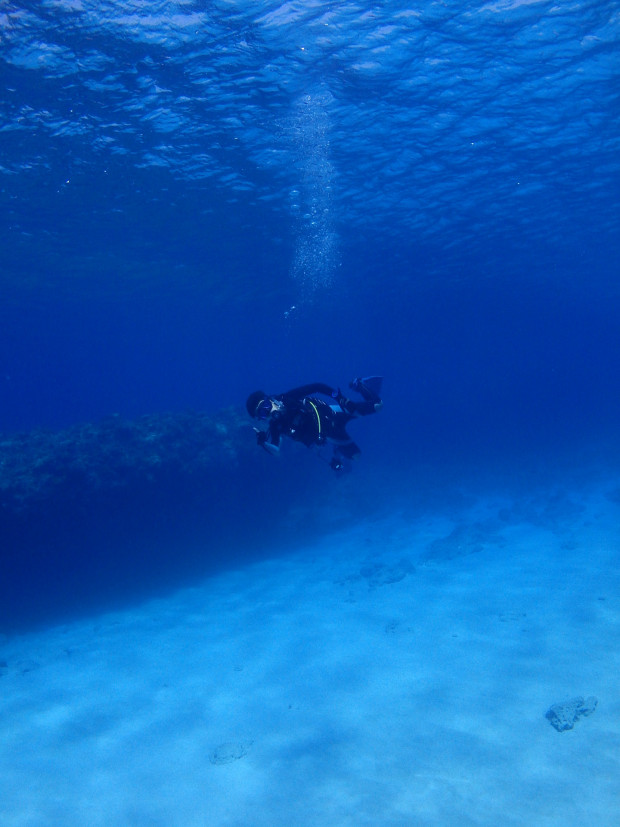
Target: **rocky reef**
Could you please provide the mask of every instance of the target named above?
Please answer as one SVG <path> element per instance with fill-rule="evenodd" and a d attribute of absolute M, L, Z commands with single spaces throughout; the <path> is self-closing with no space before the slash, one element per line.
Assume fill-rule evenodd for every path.
<path fill-rule="evenodd" d="M 38 430 L 0 437 L 0 506 L 4 513 L 24 513 L 57 497 L 79 500 L 88 499 L 105 490 L 132 487 L 136 482 L 150 484 L 171 472 L 191 473 L 210 467 L 215 459 L 221 462 L 235 461 L 241 444 L 236 438 L 243 423 L 231 412 L 226 412 L 215 419 L 196 413 L 151 415 L 135 420 L 126 420 L 114 415 L 98 423 L 88 423 L 60 431 Z"/>
<path fill-rule="evenodd" d="M 231 408 L 212 416 L 194 412 L 147 415 L 131 421 L 118 416 L 57 431 L 43 430 L 0 436 L 0 630 L 37 614 L 70 613 L 101 598 L 103 603 L 141 588 L 149 591 L 258 553 L 262 541 L 273 541 L 282 513 L 304 499 L 304 477 L 291 486 L 290 475 L 277 472 L 273 459 L 257 449 L 253 431 L 244 413 Z"/>

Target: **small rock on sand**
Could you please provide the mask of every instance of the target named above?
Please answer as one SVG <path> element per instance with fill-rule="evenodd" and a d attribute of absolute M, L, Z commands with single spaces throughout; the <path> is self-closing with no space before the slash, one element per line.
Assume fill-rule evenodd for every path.
<path fill-rule="evenodd" d="M 570 700 L 555 704 L 550 707 L 545 715 L 555 729 L 560 732 L 572 729 L 577 720 L 582 716 L 587 716 L 595 711 L 598 701 L 596 697 L 590 696 L 585 699 L 581 696 L 579 696 Z"/>

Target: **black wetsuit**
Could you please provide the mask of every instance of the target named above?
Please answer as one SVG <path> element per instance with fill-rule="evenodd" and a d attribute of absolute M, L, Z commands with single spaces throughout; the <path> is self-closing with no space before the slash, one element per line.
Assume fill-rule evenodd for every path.
<path fill-rule="evenodd" d="M 307 446 L 320 445 L 327 441 L 334 443 L 334 454 L 351 459 L 360 453 L 360 449 L 346 432 L 346 426 L 354 418 L 374 413 L 381 404 L 380 398 L 365 388 L 359 390 L 365 401 L 357 402 L 347 399 L 336 390 L 323 383 L 314 383 L 299 387 L 279 395 L 269 397 L 283 403 L 283 409 L 273 413 L 269 421 L 268 437 L 267 441 L 274 447 L 279 447 L 281 436 L 286 436 Z M 333 400 L 332 405 L 314 395 L 320 394 Z"/>

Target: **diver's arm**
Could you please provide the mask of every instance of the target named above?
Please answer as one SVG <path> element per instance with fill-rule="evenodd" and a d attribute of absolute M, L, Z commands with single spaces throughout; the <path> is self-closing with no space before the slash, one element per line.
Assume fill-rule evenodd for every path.
<path fill-rule="evenodd" d="M 255 427 L 254 429 L 257 435 L 257 444 L 265 449 L 269 453 L 273 455 L 278 455 L 280 448 L 280 433 L 278 429 L 274 427 L 274 423 L 270 423 L 268 430 L 263 430 Z"/>
<path fill-rule="evenodd" d="M 263 448 L 269 453 L 273 455 L 278 455 L 280 450 L 279 444 L 274 444 L 267 439 L 261 443 Z"/>
<path fill-rule="evenodd" d="M 282 432 L 278 422 L 273 419 L 269 422 L 268 432 L 269 438 L 267 443 L 269 446 L 269 450 L 273 452 L 279 451 Z"/>

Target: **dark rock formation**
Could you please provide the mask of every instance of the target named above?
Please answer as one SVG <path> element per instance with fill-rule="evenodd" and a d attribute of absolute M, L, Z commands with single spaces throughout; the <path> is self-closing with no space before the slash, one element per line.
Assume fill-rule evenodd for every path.
<path fill-rule="evenodd" d="M 360 575 L 368 581 L 369 588 L 373 589 L 381 586 L 395 583 L 403 580 L 406 576 L 414 571 L 414 567 L 409 560 L 403 559 L 396 563 L 388 564 L 381 562 L 370 563 L 364 566 L 360 570 Z"/>
<path fill-rule="evenodd" d="M 426 554 L 422 557 L 425 562 L 450 560 L 467 555 L 481 552 L 491 545 L 504 545 L 504 538 L 499 534 L 497 525 L 490 523 L 477 523 L 470 524 L 461 524 L 455 527 L 449 535 L 435 539 L 428 545 Z"/>
<path fill-rule="evenodd" d="M 210 763 L 218 765 L 228 764 L 238 760 L 246 755 L 249 748 L 253 742 L 251 741 L 246 743 L 234 742 L 227 742 L 217 747 L 209 756 Z"/>
<path fill-rule="evenodd" d="M 54 614 L 72 614 L 82 605 L 89 610 L 97 600 L 106 605 L 143 589 L 147 594 L 200 574 L 261 555 L 260 549 L 275 541 L 284 516 L 293 505 L 302 501 L 313 476 L 295 475 L 294 480 L 278 462 L 258 449 L 249 421 L 243 413 L 231 409 L 212 416 L 193 412 L 144 416 L 132 421 L 116 417 L 59 431 L 38 430 L 22 434 L 0 435 L 0 632 L 40 615 L 43 620 Z"/>
<path fill-rule="evenodd" d="M 0 438 L 0 512 L 6 520 L 54 508 L 58 502 L 80 505 L 93 502 L 113 492 L 134 490 L 138 487 L 154 489 L 164 481 L 181 478 L 212 476 L 215 466 L 225 469 L 238 463 L 246 445 L 239 435 L 248 424 L 231 410 L 213 418 L 194 413 L 151 415 L 132 421 L 111 417 L 97 424 L 86 424 L 55 432 L 40 430 Z"/>
<path fill-rule="evenodd" d="M 556 730 L 560 732 L 572 729 L 577 720 L 582 716 L 587 716 L 595 711 L 598 701 L 596 697 L 592 696 L 585 699 L 579 696 L 570 700 L 552 705 L 546 713 L 545 716 Z"/>

